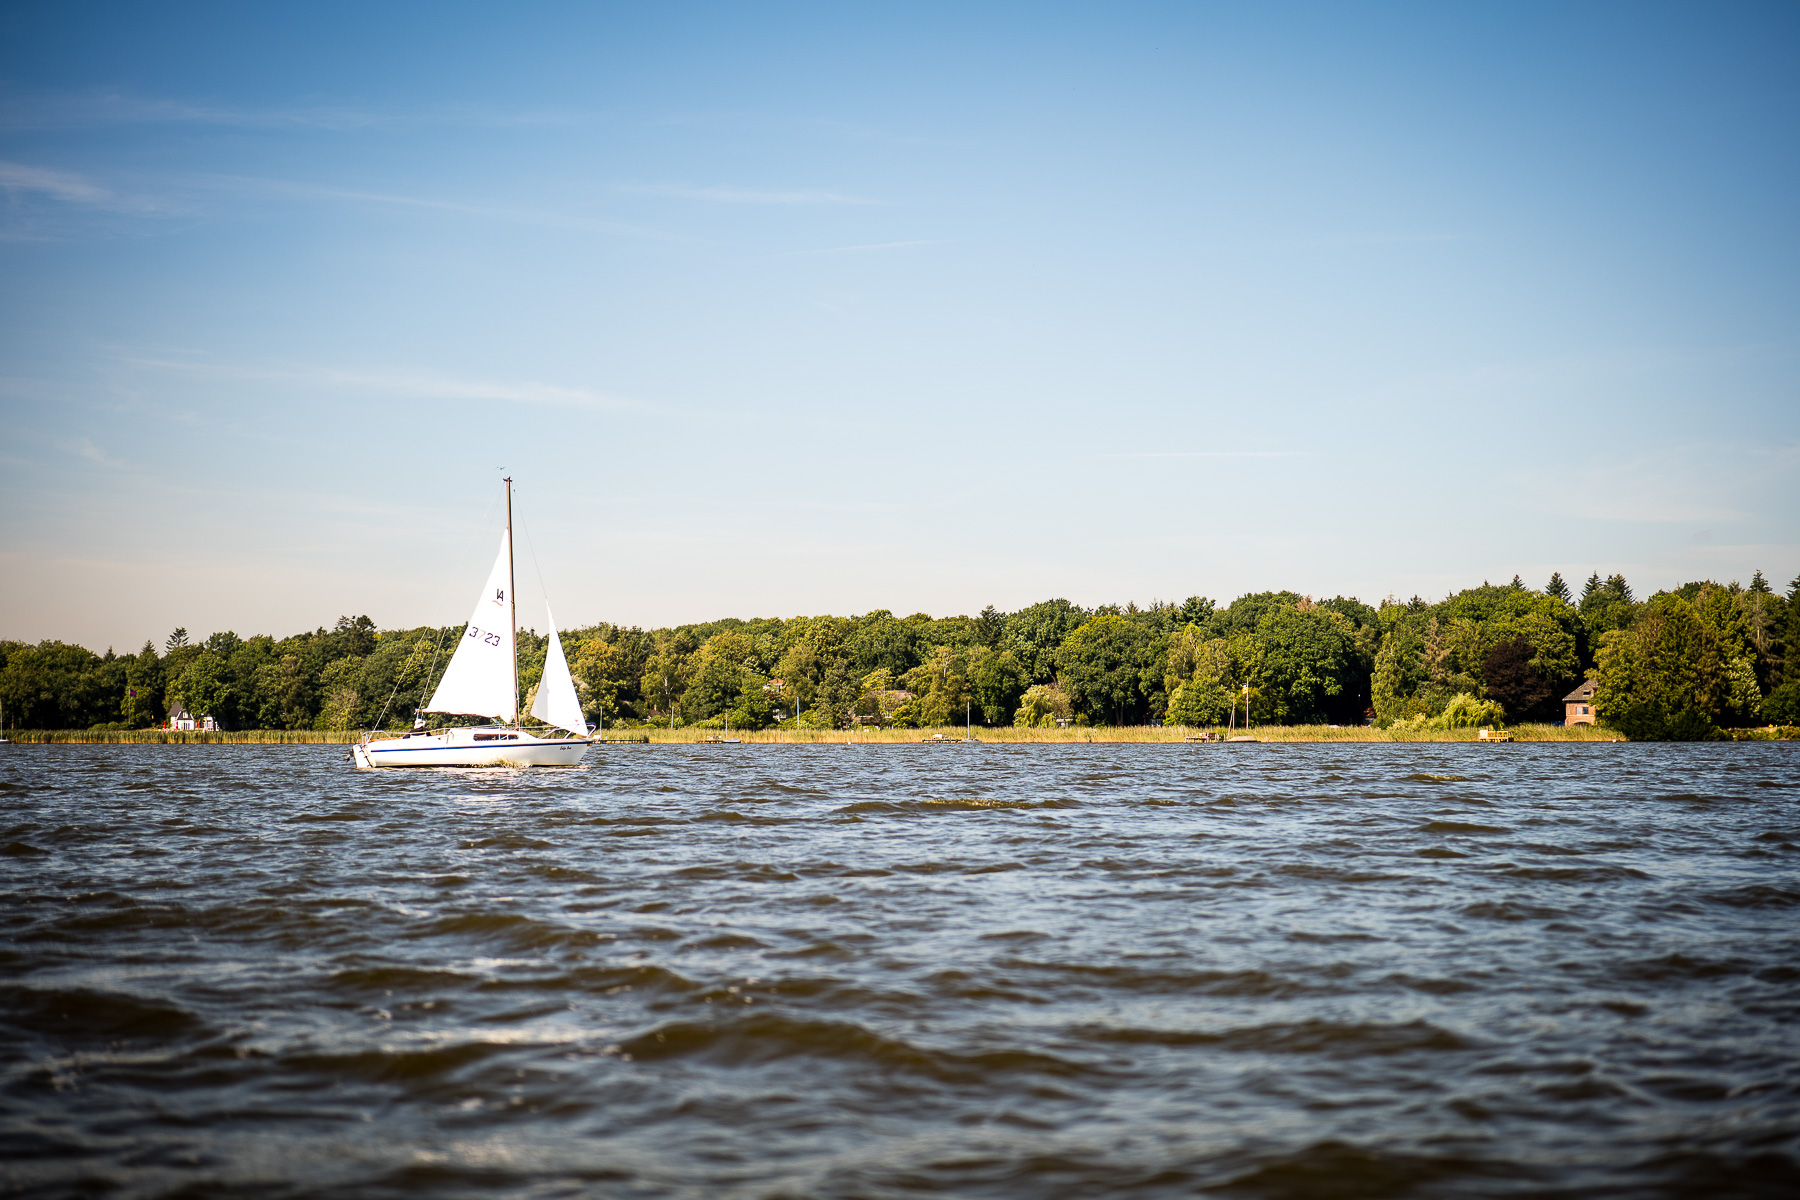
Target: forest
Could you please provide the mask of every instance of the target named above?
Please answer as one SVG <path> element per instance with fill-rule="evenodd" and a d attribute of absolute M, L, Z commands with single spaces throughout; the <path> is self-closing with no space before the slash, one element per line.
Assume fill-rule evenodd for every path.
<path fill-rule="evenodd" d="M 1086 609 L 1059 598 L 1007 613 L 988 606 L 975 616 L 864 615 L 737 619 L 652 629 L 603 624 L 560 632 L 585 712 L 605 728 L 663 724 L 721 728 L 994 725 L 1414 724 L 1431 728 L 1560 720 L 1563 696 L 1586 677 L 1596 680 L 1595 712 L 1631 739 L 1700 739 L 1734 726 L 1800 723 L 1800 577 L 1777 594 L 1758 571 L 1747 586 L 1697 581 L 1638 600 L 1624 578 L 1590 576 L 1577 597 L 1558 573 L 1537 590 L 1519 580 L 1470 588 L 1439 601 L 1319 599 L 1284 590 L 1247 594 L 1222 607 L 1207 598 Z M 177 703 L 230 729 L 368 729 L 408 727 L 444 669 L 462 627 L 380 630 L 365 616 L 344 616 L 331 627 L 284 637 L 217 632 L 197 641 L 178 628 L 163 643 L 124 654 L 56 642 L 0 642 L 0 700 L 11 728 L 108 730 L 156 727 Z M 547 635 L 519 631 L 521 703 L 527 710 L 545 659 Z"/>

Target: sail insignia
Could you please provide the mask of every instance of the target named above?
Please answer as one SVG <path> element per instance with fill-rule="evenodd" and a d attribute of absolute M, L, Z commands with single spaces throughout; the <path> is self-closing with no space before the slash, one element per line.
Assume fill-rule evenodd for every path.
<path fill-rule="evenodd" d="M 503 533 L 497 558 L 461 639 L 440 682 L 423 711 L 439 713 L 481 716 L 509 723 L 517 721 L 518 705 L 514 671 L 516 649 L 510 592 L 510 536 Z"/>

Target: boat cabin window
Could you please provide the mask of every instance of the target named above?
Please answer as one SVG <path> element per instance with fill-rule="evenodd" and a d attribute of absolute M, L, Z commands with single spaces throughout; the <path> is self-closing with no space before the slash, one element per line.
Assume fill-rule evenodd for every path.
<path fill-rule="evenodd" d="M 518 735 L 515 733 L 501 733 L 495 732 L 491 733 L 477 732 L 473 735 L 475 740 L 518 740 Z"/>

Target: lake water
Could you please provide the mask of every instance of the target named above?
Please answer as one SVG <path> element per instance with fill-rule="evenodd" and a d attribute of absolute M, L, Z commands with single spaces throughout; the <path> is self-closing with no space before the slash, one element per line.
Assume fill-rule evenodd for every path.
<path fill-rule="evenodd" d="M 580 770 L 355 772 L 342 746 L 0 746 L 0 1191 L 20 1195 L 217 1196 L 1025 1197 L 1726 1196 L 1800 1196 L 1800 758 L 1795 745 L 1432 745 L 606 746 Z"/>

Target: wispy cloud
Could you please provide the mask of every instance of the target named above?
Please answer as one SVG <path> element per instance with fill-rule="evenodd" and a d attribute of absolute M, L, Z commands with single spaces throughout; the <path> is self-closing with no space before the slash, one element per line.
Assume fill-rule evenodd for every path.
<path fill-rule="evenodd" d="M 72 454 L 104 466 L 115 467 L 123 465 L 121 461 L 109 455 L 88 438 L 83 437 L 63 443 L 63 448 Z"/>
<path fill-rule="evenodd" d="M 1306 247 L 1338 247 L 1431 244 L 1465 240 L 1464 235 L 1438 232 L 1361 232 L 1328 235 L 1297 239 L 1293 244 Z"/>
<path fill-rule="evenodd" d="M 587 388 L 562 386 L 532 381 L 517 382 L 459 378 L 429 373 L 381 372 L 326 370 L 318 374 L 331 386 L 425 399 L 496 400 L 524 404 L 612 411 L 645 407 L 641 402 Z"/>
<path fill-rule="evenodd" d="M 513 207 L 431 197 L 372 191 L 260 177 L 221 176 L 205 181 L 216 187 L 346 203 L 436 211 L 498 222 L 612 235 L 663 240 L 686 240 L 682 236 L 639 225 L 580 214 Z"/>
<path fill-rule="evenodd" d="M 29 192 L 42 194 L 63 202 L 93 205 L 111 205 L 116 200 L 112 193 L 75 174 L 48 168 L 0 160 L 0 187 L 10 192 Z"/>
<path fill-rule="evenodd" d="M 11 95 L 0 109 L 0 128 L 17 130 L 148 124 L 199 124 L 266 128 L 287 127 L 348 128 L 365 127 L 382 122 L 376 114 L 338 106 L 300 105 L 258 108 L 200 104 L 165 98 L 144 97 L 116 91 Z"/>
<path fill-rule="evenodd" d="M 106 90 L 71 93 L 25 93 L 14 89 L 0 95 L 0 130 L 43 130 L 128 125 L 203 125 L 247 129 L 348 131 L 447 125 L 505 128 L 527 126 L 566 126 L 592 121 L 597 114 L 575 109 L 496 109 L 475 105 L 443 105 L 404 110 L 300 102 L 258 107 L 211 104 Z"/>
<path fill-rule="evenodd" d="M 1796 490 L 1793 481 L 1800 478 L 1800 442 L 1768 445 L 1695 444 L 1662 447 L 1630 457 L 1599 457 L 1569 471 L 1521 473 L 1515 492 L 1540 511 L 1616 522 L 1729 526 L 1753 519 L 1759 511 L 1790 510 Z M 1580 480 L 1578 509 L 1569 508 L 1569 482 Z"/>
<path fill-rule="evenodd" d="M 781 258 L 876 251 L 922 246 L 946 244 L 945 239 L 917 239 L 876 243 L 859 244 L 835 247 L 791 251 L 771 256 L 775 258 Z"/>
<path fill-rule="evenodd" d="M 725 204 L 792 206 L 797 205 L 863 205 L 879 203 L 871 199 L 837 192 L 801 189 L 787 190 L 771 190 L 725 186 L 693 186 L 673 184 L 626 184 L 615 187 L 616 191 L 626 194 Z"/>
<path fill-rule="evenodd" d="M 1248 459 L 1310 457 L 1315 453 L 1310 451 L 1294 451 L 1219 450 L 1213 451 L 1129 452 L 1113 453 L 1102 455 L 1105 459 L 1226 459 L 1239 458 Z"/>
<path fill-rule="evenodd" d="M 528 381 L 503 381 L 455 376 L 431 371 L 272 366 L 227 363 L 181 358 L 136 357 L 123 360 L 139 367 L 233 381 L 279 383 L 351 392 L 425 400 L 490 401 L 605 411 L 633 410 L 648 407 L 641 401 L 592 389 Z"/>
<path fill-rule="evenodd" d="M 10 161 L 0 161 L 0 188 L 20 201 L 8 215 L 15 222 L 0 237 L 36 236 L 48 232 L 67 232 L 69 218 L 79 213 L 109 217 L 145 217 L 162 219 L 193 214 L 193 205 L 175 196 L 153 194 L 138 187 L 107 187 L 88 176 L 53 168 Z M 35 198 L 36 203 L 23 203 L 25 197 Z"/>

